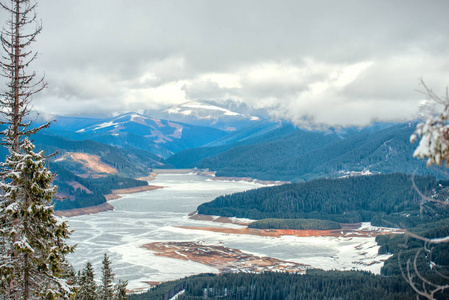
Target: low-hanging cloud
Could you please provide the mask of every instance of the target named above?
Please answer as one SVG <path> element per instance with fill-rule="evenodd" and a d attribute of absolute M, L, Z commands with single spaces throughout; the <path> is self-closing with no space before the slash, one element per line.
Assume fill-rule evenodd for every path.
<path fill-rule="evenodd" d="M 419 92 L 418 78 L 422 77 L 434 91 L 443 90 L 449 83 L 447 73 L 449 62 L 445 54 L 449 41 L 447 37 L 449 2 L 443 0 L 430 3 L 418 0 L 402 1 L 352 1 L 336 2 L 332 0 L 306 1 L 288 0 L 280 2 L 251 0 L 245 1 L 183 1 L 91 0 L 63 1 L 40 0 L 37 12 L 43 23 L 43 31 L 32 48 L 40 51 L 39 59 L 31 66 L 40 73 L 45 73 L 50 88 L 34 98 L 34 106 L 43 112 L 63 114 L 90 112 L 93 108 L 101 112 L 121 112 L 133 110 L 155 109 L 192 100 L 218 100 L 234 99 L 257 108 L 268 108 L 273 117 L 290 120 L 298 125 L 307 122 L 331 125 L 364 125 L 374 120 L 399 121 L 411 119 L 416 113 L 423 97 Z M 7 16 L 2 12 L 0 19 L 3 23 Z"/>

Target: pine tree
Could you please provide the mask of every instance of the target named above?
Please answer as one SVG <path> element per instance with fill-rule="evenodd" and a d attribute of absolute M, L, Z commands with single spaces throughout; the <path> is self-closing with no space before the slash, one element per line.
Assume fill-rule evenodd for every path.
<path fill-rule="evenodd" d="M 47 86 L 43 79 L 36 79 L 36 73 L 27 71 L 37 54 L 28 49 L 42 29 L 41 25 L 36 22 L 36 2 L 32 0 L 5 0 L 0 5 L 11 16 L 0 38 L 4 52 L 0 64 L 2 75 L 8 79 L 7 88 L 0 96 L 0 110 L 7 128 L 3 133 L 3 144 L 7 147 L 9 154 L 5 162 L 1 164 L 1 184 L 2 194 L 0 201 L 0 294 L 9 299 L 42 299 L 68 298 L 71 293 L 69 285 L 71 281 L 69 265 L 64 256 L 73 251 L 73 247 L 67 246 L 66 241 L 70 233 L 66 223 L 56 220 L 51 204 L 57 189 L 51 183 L 53 176 L 45 167 L 46 158 L 43 152 L 35 153 L 34 146 L 28 137 L 49 124 L 32 129 L 26 119 L 30 111 L 31 97 Z M 30 25 L 36 25 L 30 29 Z"/>
<path fill-rule="evenodd" d="M 75 299 L 78 300 L 93 300 L 97 299 L 97 286 L 94 279 L 94 272 L 92 264 L 88 261 L 85 267 L 80 274 L 78 280 L 77 284 L 79 285 L 79 289 L 76 295 Z"/>
<path fill-rule="evenodd" d="M 102 272 L 101 283 L 99 289 L 99 299 L 106 300 L 110 300 L 113 298 L 114 292 L 113 279 L 114 281 L 114 273 L 112 272 L 111 265 L 109 258 L 105 252 L 102 262 Z"/>

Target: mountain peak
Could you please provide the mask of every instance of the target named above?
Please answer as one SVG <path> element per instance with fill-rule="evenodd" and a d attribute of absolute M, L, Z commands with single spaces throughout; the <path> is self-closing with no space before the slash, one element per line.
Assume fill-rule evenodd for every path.
<path fill-rule="evenodd" d="M 162 111 L 163 118 L 196 125 L 210 126 L 224 130 L 231 131 L 247 126 L 256 121 L 261 121 L 261 117 L 248 115 L 232 111 L 226 108 L 206 102 L 196 101 L 191 101 L 174 106 Z"/>

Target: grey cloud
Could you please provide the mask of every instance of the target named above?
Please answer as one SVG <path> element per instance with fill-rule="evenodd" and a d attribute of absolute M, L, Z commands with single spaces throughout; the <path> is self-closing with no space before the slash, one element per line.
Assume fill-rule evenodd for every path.
<path fill-rule="evenodd" d="M 206 0 L 188 1 L 89 0 L 65 1 L 39 0 L 38 15 L 43 21 L 44 30 L 33 47 L 42 54 L 32 67 L 41 73 L 45 72 L 50 88 L 36 99 L 41 109 L 57 109 L 58 113 L 91 110 L 90 105 L 106 111 L 156 107 L 167 104 L 167 98 L 158 96 L 172 86 L 179 89 L 171 102 L 208 98 L 216 100 L 232 97 L 258 107 L 277 107 L 275 114 L 298 121 L 304 119 L 334 123 L 352 119 L 362 122 L 352 115 L 359 115 L 366 119 L 402 119 L 421 98 L 414 91 L 417 87 L 417 78 L 422 77 L 435 89 L 440 89 L 447 85 L 449 61 L 445 58 L 449 43 L 447 36 L 449 1 L 443 0 L 429 2 L 418 0 L 360 1 L 354 0 L 344 1 L 324 0 L 312 1 L 286 0 L 281 2 L 260 0 L 236 1 L 210 1 Z M 344 87 L 336 89 L 330 88 L 319 95 L 309 96 L 315 85 L 333 81 L 333 74 L 344 68 L 362 62 L 373 62 L 372 66 Z M 299 70 L 266 78 L 253 78 L 250 71 L 267 64 Z M 207 72 L 239 75 L 239 87 L 223 87 L 217 82 L 201 79 Z M 391 111 L 376 109 L 373 103 L 391 103 Z M 401 113 L 401 105 L 407 105 L 407 113 Z M 0 19 L 2 24 L 6 17 L 2 12 Z M 363 109 L 369 109 L 370 113 L 363 114 Z M 107 100 L 108 106 L 102 106 Z"/>

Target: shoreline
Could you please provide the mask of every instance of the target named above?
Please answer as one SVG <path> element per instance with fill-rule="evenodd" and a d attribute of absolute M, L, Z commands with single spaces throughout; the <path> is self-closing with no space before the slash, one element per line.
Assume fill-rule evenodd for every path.
<path fill-rule="evenodd" d="M 261 180 L 249 177 L 219 177 L 215 176 L 216 171 L 210 171 L 206 169 L 199 169 L 193 168 L 191 169 L 152 169 L 156 176 L 159 174 L 192 174 L 209 177 L 209 180 L 216 181 L 230 181 L 256 183 L 264 185 L 279 185 L 291 183 L 290 181 L 265 180 Z"/>
<path fill-rule="evenodd" d="M 229 234 L 250 235 L 273 237 L 278 238 L 282 236 L 311 237 L 375 237 L 379 235 L 390 234 L 397 233 L 395 234 L 404 233 L 404 231 L 399 229 L 379 230 L 364 230 L 354 229 L 352 224 L 348 224 L 348 227 L 336 230 L 307 230 L 285 229 L 264 229 L 246 228 L 248 227 L 240 228 L 210 227 L 186 226 L 175 226 L 178 228 L 213 232 Z"/>
<path fill-rule="evenodd" d="M 163 186 L 147 185 L 145 186 L 141 186 L 128 188 L 122 189 L 114 189 L 111 194 L 104 195 L 107 201 L 119 199 L 123 198 L 121 196 L 121 195 L 138 193 L 141 192 L 159 189 L 164 188 Z"/>
<path fill-rule="evenodd" d="M 149 185 L 128 188 L 122 189 L 114 189 L 111 194 L 104 195 L 106 202 L 95 206 L 91 206 L 87 207 L 64 210 L 59 210 L 54 212 L 56 216 L 61 217 L 71 217 L 83 215 L 93 214 L 107 211 L 114 210 L 114 206 L 108 202 L 114 200 L 120 199 L 123 197 L 121 195 L 131 194 L 164 188 L 163 186 L 150 185 Z M 157 177 L 157 173 L 152 172 L 147 176 L 138 178 L 136 179 L 146 181 L 148 182 L 153 180 Z"/>
<path fill-rule="evenodd" d="M 214 176 L 210 178 L 210 180 L 215 181 L 230 181 L 243 182 L 256 183 L 264 185 L 281 185 L 291 183 L 290 181 L 282 181 L 266 180 L 262 180 L 256 179 L 249 177 L 216 177 Z"/>
<path fill-rule="evenodd" d="M 62 210 L 54 211 L 55 215 L 59 217 L 72 217 L 76 216 L 93 214 L 101 212 L 109 211 L 110 210 L 114 210 L 114 208 L 110 203 L 106 202 L 103 203 L 95 206 L 91 206 L 82 208 L 71 209 L 67 210 Z"/>
<path fill-rule="evenodd" d="M 115 209 L 108 201 L 122 199 L 122 195 L 131 194 L 163 188 L 163 186 L 147 185 L 143 186 L 129 188 L 112 190 L 112 193 L 104 195 L 106 202 L 99 205 L 72 209 L 55 211 L 55 215 L 59 216 L 70 217 L 88 214 L 92 214 L 111 210 Z M 154 180 L 160 174 L 190 174 L 192 173 L 201 176 L 209 177 L 208 180 L 217 181 L 235 181 L 256 183 L 264 185 L 279 185 L 289 183 L 288 181 L 266 181 L 255 179 L 248 177 L 215 177 L 215 171 L 211 171 L 198 169 L 155 169 L 147 176 L 141 177 L 136 179 L 149 182 Z M 244 221 L 234 220 L 231 218 L 216 217 L 212 216 L 206 217 L 203 215 L 192 216 L 193 213 L 189 214 L 189 218 L 201 220 L 206 220 L 216 222 L 232 223 L 245 226 L 251 221 Z"/>
<path fill-rule="evenodd" d="M 341 223 L 342 229 L 320 230 L 311 229 L 307 230 L 289 229 L 264 229 L 248 228 L 248 225 L 257 220 L 237 218 L 235 217 L 225 217 L 219 216 L 198 214 L 198 211 L 188 214 L 188 218 L 194 220 L 233 224 L 242 226 L 242 228 L 215 227 L 209 226 L 204 227 L 196 226 L 175 226 L 178 228 L 193 230 L 198 230 L 230 234 L 241 234 L 274 237 L 280 237 L 284 235 L 290 235 L 300 237 L 322 237 L 326 236 L 333 237 L 374 237 L 378 235 L 391 234 L 400 234 L 405 232 L 405 230 L 396 228 L 376 227 L 364 228 L 361 223 Z"/>
<path fill-rule="evenodd" d="M 239 225 L 243 226 L 247 226 L 253 222 L 256 220 L 254 220 L 231 217 L 227 217 L 208 215 L 198 214 L 198 210 L 188 214 L 188 218 L 193 220 L 208 221 L 220 223 L 227 223 Z"/>

